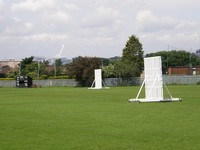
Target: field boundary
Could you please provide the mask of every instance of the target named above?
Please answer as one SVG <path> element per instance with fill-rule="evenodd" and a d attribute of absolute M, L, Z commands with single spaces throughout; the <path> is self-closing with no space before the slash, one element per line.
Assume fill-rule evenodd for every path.
<path fill-rule="evenodd" d="M 194 85 L 200 83 L 200 76 L 171 76 L 163 75 L 163 79 L 165 83 L 165 84 L 180 85 Z M 48 79 L 46 80 L 33 80 L 33 84 L 43 87 L 59 86 L 63 86 L 74 87 L 78 85 L 78 83 L 74 80 L 76 79 Z M 139 77 L 134 77 L 130 78 L 125 78 L 127 79 L 119 78 L 105 78 L 104 81 L 107 86 L 124 86 L 137 85 L 141 85 L 143 79 Z M 14 80 L 0 80 L 0 87 L 15 87 L 16 85 L 16 81 Z"/>

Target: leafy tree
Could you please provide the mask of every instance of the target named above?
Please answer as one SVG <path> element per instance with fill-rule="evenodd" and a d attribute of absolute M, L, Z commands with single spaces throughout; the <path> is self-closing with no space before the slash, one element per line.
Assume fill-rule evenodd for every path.
<path fill-rule="evenodd" d="M 0 78 L 6 78 L 6 74 L 4 73 L 0 73 Z"/>
<path fill-rule="evenodd" d="M 115 62 L 114 65 L 114 72 L 115 76 L 121 78 L 125 78 L 129 77 L 138 76 L 138 72 L 140 72 L 136 69 L 138 69 L 138 66 L 136 65 L 131 65 L 127 63 L 125 63 L 121 60 L 119 60 Z"/>
<path fill-rule="evenodd" d="M 135 35 L 132 35 L 127 42 L 124 49 L 123 48 L 123 52 L 121 60 L 125 65 L 124 67 L 125 67 L 127 73 L 123 74 L 126 76 L 139 76 L 141 73 L 143 69 L 143 50 L 142 45 L 139 40 Z M 134 69 L 131 69 L 132 68 Z M 132 72 L 133 71 L 135 72 Z"/>
<path fill-rule="evenodd" d="M 127 65 L 120 60 L 119 60 L 115 62 L 114 65 L 114 72 L 117 78 L 118 77 L 125 77 L 126 75 L 125 74 L 126 70 L 125 72 L 126 68 Z"/>
<path fill-rule="evenodd" d="M 56 76 L 61 76 L 62 74 L 62 63 L 61 59 L 56 59 L 55 62 L 55 64 L 54 64 L 56 68 Z"/>
<path fill-rule="evenodd" d="M 33 58 L 35 57 L 32 56 L 27 58 L 22 59 L 21 63 L 19 64 L 20 68 L 21 75 L 26 75 L 30 72 L 34 72 L 36 67 L 37 67 L 36 64 L 32 65 L 33 61 Z"/>
<path fill-rule="evenodd" d="M 62 62 L 61 59 L 56 59 L 55 61 L 56 67 L 62 66 Z"/>
<path fill-rule="evenodd" d="M 110 64 L 110 60 L 107 58 L 101 58 L 102 64 L 102 66 L 108 66 Z"/>
<path fill-rule="evenodd" d="M 116 77 L 115 74 L 114 69 L 114 65 L 113 64 L 109 64 L 109 65 L 103 67 L 104 76 L 108 78 L 111 77 Z"/>
<path fill-rule="evenodd" d="M 168 67 L 179 66 L 187 66 L 191 67 L 192 64 L 192 66 L 196 65 L 200 65 L 200 58 L 194 54 L 183 50 L 174 50 L 170 51 L 161 51 L 154 53 L 146 54 L 145 58 L 146 57 L 161 56 L 162 58 L 162 68 L 164 75 L 167 71 Z"/>
<path fill-rule="evenodd" d="M 23 59 L 22 60 L 20 64 L 19 63 L 21 71 L 25 69 L 26 67 L 26 65 L 31 64 L 33 62 L 33 58 L 34 58 L 32 55 L 31 57 L 27 57 Z"/>
<path fill-rule="evenodd" d="M 40 64 L 39 68 L 39 72 L 40 76 L 48 76 L 48 71 L 47 73 L 46 68 L 49 64 L 49 62 L 45 60 L 41 62 L 38 63 L 40 63 L 39 66 Z"/>
<path fill-rule="evenodd" d="M 109 58 L 109 62 L 110 64 L 114 64 L 116 61 L 120 60 L 121 57 L 117 56 Z"/>
<path fill-rule="evenodd" d="M 83 57 L 79 56 L 79 57 L 73 59 L 73 61 L 69 66 L 68 64 L 68 68 L 69 76 L 71 77 L 75 77 L 76 81 L 78 81 L 81 87 L 82 86 L 90 86 L 92 83 L 94 79 L 94 69 L 99 69 L 101 65 L 101 59 L 96 57 Z"/>
<path fill-rule="evenodd" d="M 34 61 L 33 62 L 34 57 L 32 56 L 24 59 L 22 59 L 22 60 L 20 64 L 19 64 L 21 75 L 25 75 L 29 76 L 33 78 L 37 77 L 39 74 L 39 76 L 44 75 L 46 75 L 45 67 L 46 69 L 46 66 L 50 63 L 47 61 L 40 62 Z"/>

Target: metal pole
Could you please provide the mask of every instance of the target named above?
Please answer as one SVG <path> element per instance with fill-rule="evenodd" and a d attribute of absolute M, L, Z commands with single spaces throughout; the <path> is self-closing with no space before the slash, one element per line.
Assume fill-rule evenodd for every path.
<path fill-rule="evenodd" d="M 191 53 L 192 49 L 190 49 L 190 50 L 189 54 L 190 52 L 189 57 L 189 63 L 190 71 L 190 75 L 192 75 L 192 64 L 191 60 L 192 54 Z"/>
<path fill-rule="evenodd" d="M 37 76 L 39 79 L 39 76 L 40 64 L 38 60 L 38 67 Z"/>
<path fill-rule="evenodd" d="M 56 77 L 56 60 L 55 58 L 54 67 L 55 75 Z"/>
<path fill-rule="evenodd" d="M 21 74 L 21 63 L 20 61 L 19 68 L 19 77 Z"/>

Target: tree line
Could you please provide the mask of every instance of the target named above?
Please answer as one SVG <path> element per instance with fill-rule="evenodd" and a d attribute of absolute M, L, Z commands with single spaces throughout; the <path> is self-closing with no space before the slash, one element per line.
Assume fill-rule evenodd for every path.
<path fill-rule="evenodd" d="M 132 34 L 128 39 L 122 52 L 122 56 L 120 57 L 105 58 L 91 57 L 84 57 L 80 56 L 73 59 L 71 63 L 67 64 L 62 64 L 61 59 L 55 60 L 54 64 L 50 65 L 48 61 L 36 62 L 38 61 L 33 61 L 33 56 L 26 58 L 22 59 L 21 63 L 19 65 L 20 70 L 12 70 L 8 73 L 7 77 L 15 77 L 20 74 L 23 75 L 27 75 L 33 78 L 38 79 L 46 79 L 52 77 L 56 78 L 60 77 L 76 79 L 81 86 L 90 86 L 94 78 L 94 69 L 102 69 L 103 73 L 103 77 L 109 78 L 112 77 L 128 78 L 131 77 L 139 77 L 143 70 L 143 66 L 144 62 L 143 61 L 144 57 L 161 56 L 162 58 L 162 65 L 163 73 L 167 73 L 168 67 L 175 66 L 193 66 L 200 65 L 200 58 L 196 55 L 192 53 L 182 50 L 160 51 L 153 53 L 149 53 L 145 55 L 143 49 L 142 45 L 139 40 L 139 38 Z"/>

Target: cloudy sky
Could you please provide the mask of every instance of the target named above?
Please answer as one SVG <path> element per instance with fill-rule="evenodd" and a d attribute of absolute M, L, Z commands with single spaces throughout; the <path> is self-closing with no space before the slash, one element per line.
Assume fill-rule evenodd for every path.
<path fill-rule="evenodd" d="M 0 59 L 14 58 L 19 60 L 26 57 L 35 56 L 47 57 L 47 58 L 56 56 L 60 50 L 63 43 L 65 46 L 62 55 L 71 58 L 78 56 L 95 56 L 108 58 L 114 56 L 122 56 L 122 50 L 125 46 L 128 37 L 134 34 L 138 37 L 143 46 L 145 54 L 162 50 L 179 49 L 184 49 L 190 51 L 194 51 L 200 48 L 200 21 L 199 17 L 200 11 L 200 0 L 123 0 L 124 1 L 116 0 L 0 0 Z"/>

